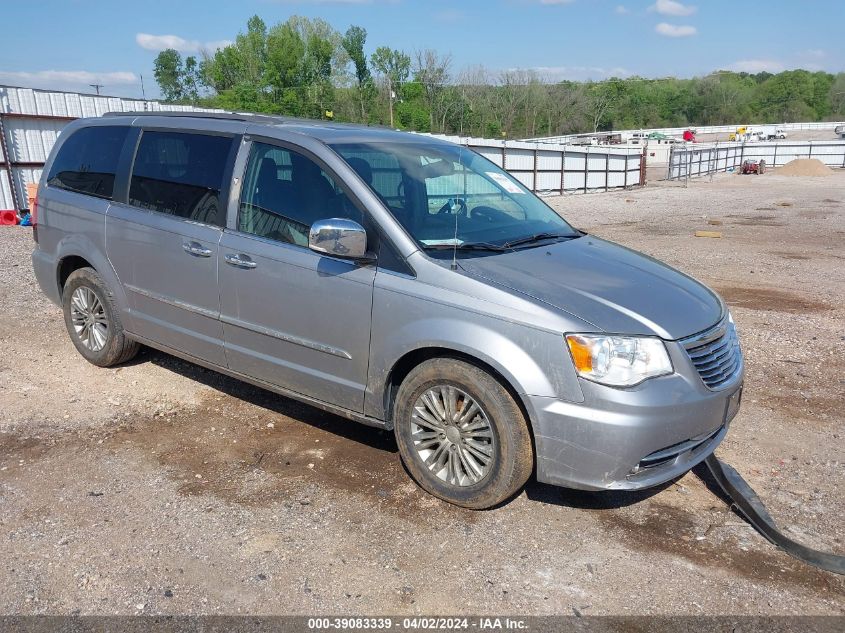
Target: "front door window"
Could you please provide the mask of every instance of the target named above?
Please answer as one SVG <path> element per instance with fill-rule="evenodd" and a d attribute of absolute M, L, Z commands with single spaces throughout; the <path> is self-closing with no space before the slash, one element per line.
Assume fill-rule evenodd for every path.
<path fill-rule="evenodd" d="M 238 216 L 238 231 L 277 241 L 303 246 L 307 246 L 309 229 L 314 222 L 324 219 L 340 217 L 362 222 L 361 214 L 336 181 L 311 159 L 299 153 L 277 146 L 255 142 L 252 147 L 242 190 Z"/>

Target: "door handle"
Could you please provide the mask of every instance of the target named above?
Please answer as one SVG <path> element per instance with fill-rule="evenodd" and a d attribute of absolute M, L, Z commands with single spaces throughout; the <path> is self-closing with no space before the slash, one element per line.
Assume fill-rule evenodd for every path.
<path fill-rule="evenodd" d="M 184 242 L 182 246 L 184 251 L 189 254 L 196 256 L 203 257 L 210 257 L 212 254 L 212 250 L 204 247 L 197 242 Z"/>
<path fill-rule="evenodd" d="M 257 263 L 245 256 L 231 254 L 227 254 L 223 257 L 226 263 L 240 268 L 251 269 L 256 268 Z"/>

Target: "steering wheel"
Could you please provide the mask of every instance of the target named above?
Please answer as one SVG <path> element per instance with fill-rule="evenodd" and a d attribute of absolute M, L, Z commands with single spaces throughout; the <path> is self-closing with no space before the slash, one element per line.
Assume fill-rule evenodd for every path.
<path fill-rule="evenodd" d="M 468 216 L 468 211 L 466 201 L 461 198 L 450 198 L 439 210 L 437 214 L 440 215 L 449 215 Z"/>

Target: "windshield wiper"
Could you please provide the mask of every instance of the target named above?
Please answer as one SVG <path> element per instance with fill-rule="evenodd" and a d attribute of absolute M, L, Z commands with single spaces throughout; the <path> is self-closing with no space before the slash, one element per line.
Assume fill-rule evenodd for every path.
<path fill-rule="evenodd" d="M 550 239 L 573 239 L 579 236 L 575 234 L 564 234 L 547 232 L 543 232 L 520 238 L 515 239 L 507 242 L 502 245 L 502 248 L 511 248 L 515 246 L 527 244 Z"/>
<path fill-rule="evenodd" d="M 459 244 L 436 244 L 426 245 L 422 248 L 426 250 L 459 250 L 457 251 L 466 250 L 502 251 L 507 250 L 505 246 L 500 246 L 493 244 L 481 242 L 467 242 Z"/>

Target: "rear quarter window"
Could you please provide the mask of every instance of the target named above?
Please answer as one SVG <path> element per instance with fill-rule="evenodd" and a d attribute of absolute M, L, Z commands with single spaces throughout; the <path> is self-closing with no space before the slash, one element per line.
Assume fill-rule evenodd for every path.
<path fill-rule="evenodd" d="M 138 146 L 130 182 L 129 203 L 141 208 L 221 227 L 225 225 L 225 204 L 220 198 L 224 174 L 233 141 L 232 137 L 178 132 L 145 131 Z"/>
<path fill-rule="evenodd" d="M 47 186 L 67 190 L 107 199 L 112 199 L 117 165 L 123 145 L 129 130 L 128 126 L 93 126 L 79 129 L 71 133 L 70 137 L 62 144 L 48 174 Z"/>

